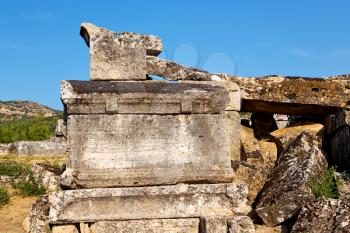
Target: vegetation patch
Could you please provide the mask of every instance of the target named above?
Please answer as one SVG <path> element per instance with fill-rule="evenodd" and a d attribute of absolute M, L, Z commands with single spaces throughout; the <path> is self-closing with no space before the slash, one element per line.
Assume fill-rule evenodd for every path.
<path fill-rule="evenodd" d="M 1 186 L 0 187 L 0 207 L 1 207 L 9 203 L 9 198 L 10 200 L 9 194 L 6 188 Z"/>
<path fill-rule="evenodd" d="M 46 191 L 44 187 L 35 179 L 32 179 L 28 181 L 21 181 L 12 185 L 18 190 L 18 194 L 21 196 L 37 196 L 45 194 Z"/>
<path fill-rule="evenodd" d="M 334 173 L 336 170 L 335 166 L 328 168 L 321 177 L 317 178 L 318 177 L 313 177 L 308 181 L 309 186 L 315 195 L 316 197 L 337 198 L 339 197 L 338 185 L 334 176 Z"/>
<path fill-rule="evenodd" d="M 41 116 L 33 117 L 27 117 L 19 119 L 7 120 L 0 120 L 0 143 L 9 143 L 17 141 L 35 141 L 46 140 L 53 136 L 54 136 L 56 124 L 58 119 L 62 118 L 61 114 L 53 117 L 45 117 Z"/>

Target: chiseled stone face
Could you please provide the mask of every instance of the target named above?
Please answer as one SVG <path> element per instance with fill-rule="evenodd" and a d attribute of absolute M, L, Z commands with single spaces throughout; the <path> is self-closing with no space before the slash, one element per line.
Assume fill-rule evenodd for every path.
<path fill-rule="evenodd" d="M 237 112 L 227 112 L 222 114 L 163 115 L 124 114 L 110 115 L 95 114 L 91 115 L 74 115 L 68 116 L 68 141 L 69 159 L 66 172 L 62 175 L 62 184 L 71 188 L 80 187 L 90 188 L 103 187 L 134 186 L 168 184 L 174 184 L 184 182 L 228 182 L 232 181 L 234 174 L 231 164 L 231 160 L 239 160 L 240 153 L 239 134 L 239 117 Z"/>
<path fill-rule="evenodd" d="M 161 186 L 118 188 L 87 189 L 71 190 L 62 191 L 50 194 L 50 223 L 55 224 L 75 222 L 92 222 L 114 220 L 153 219 L 164 218 L 198 218 L 203 216 L 212 217 L 210 216 L 232 217 L 235 213 L 246 214 L 252 209 L 246 204 L 246 200 L 248 190 L 246 184 L 225 183 L 227 184 L 204 184 L 190 185 L 184 184 Z"/>

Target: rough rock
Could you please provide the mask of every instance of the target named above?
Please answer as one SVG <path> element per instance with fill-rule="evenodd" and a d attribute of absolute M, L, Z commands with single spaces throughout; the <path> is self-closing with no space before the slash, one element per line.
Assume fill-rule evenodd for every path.
<path fill-rule="evenodd" d="M 64 156 L 66 152 L 66 143 L 53 142 L 47 141 L 19 141 L 17 142 L 13 142 L 11 145 L 11 154 L 15 154 L 19 156 Z"/>
<path fill-rule="evenodd" d="M 96 223 L 91 226 L 92 233 L 110 233 L 114 232 L 123 233 L 161 233 L 165 232 L 178 233 L 198 233 L 199 225 L 199 218 L 188 218 L 186 219 L 165 219 L 143 220 L 139 220 L 117 221 L 100 221 Z"/>
<path fill-rule="evenodd" d="M 337 199 L 320 198 L 312 202 L 308 203 L 304 206 L 299 214 L 298 218 L 292 229 L 292 233 L 306 232 L 311 233 L 346 232 L 350 232 L 350 208 L 349 204 Z"/>
<path fill-rule="evenodd" d="M 255 228 L 253 223 L 251 219 L 247 216 L 235 216 L 228 221 L 228 224 L 229 228 L 228 233 L 255 233 Z"/>
<path fill-rule="evenodd" d="M 116 33 L 106 29 L 97 27 L 95 25 L 88 23 L 82 23 L 80 34 L 90 48 L 90 80 L 146 80 L 146 54 L 157 55 L 162 51 L 162 44 L 159 38 L 155 36 L 149 36 L 132 33 Z"/>
<path fill-rule="evenodd" d="M 38 198 L 32 205 L 29 217 L 30 231 L 32 233 L 51 233 L 49 223 L 49 215 L 50 205 L 48 197 L 48 195 L 44 195 L 39 197 Z"/>
<path fill-rule="evenodd" d="M 287 127 L 288 123 L 289 123 L 289 119 L 288 115 L 276 114 L 273 115 L 273 116 L 276 122 L 278 129 L 281 129 Z"/>
<path fill-rule="evenodd" d="M 335 172 L 335 176 L 339 193 L 339 199 L 340 199 L 347 203 L 350 203 L 350 178 L 348 174 L 349 173 L 341 173 Z"/>
<path fill-rule="evenodd" d="M 280 153 L 288 148 L 288 147 L 302 132 L 306 132 L 314 137 L 316 145 L 320 148 L 322 148 L 323 144 L 323 140 L 325 135 L 325 129 L 323 125 L 318 123 L 308 122 L 300 122 L 302 123 L 297 123 L 285 128 L 279 129 L 272 132 L 269 134 L 275 139 L 273 140 L 277 145 Z"/>
<path fill-rule="evenodd" d="M 279 225 L 274 227 L 270 227 L 263 225 L 255 225 L 255 233 L 289 233 L 289 230 L 287 226 L 283 225 Z"/>
<path fill-rule="evenodd" d="M 253 129 L 249 128 L 250 127 L 241 126 L 240 133 L 241 131 L 241 161 L 237 162 L 233 162 L 233 166 L 235 170 L 235 175 L 234 180 L 237 182 L 243 182 L 247 184 L 249 189 L 248 198 L 249 204 L 252 204 L 263 187 L 265 183 L 275 164 L 277 157 L 277 148 L 275 143 L 262 141 L 258 141 L 254 136 Z"/>
<path fill-rule="evenodd" d="M 0 155 L 10 155 L 11 153 L 11 143 L 0 143 Z"/>
<path fill-rule="evenodd" d="M 260 138 L 265 136 L 269 133 L 277 129 L 277 125 L 274 118 L 273 119 L 273 114 L 260 112 L 253 112 L 251 116 L 252 127 L 254 130 L 254 134 L 256 138 Z"/>
<path fill-rule="evenodd" d="M 30 219 L 31 218 L 27 217 L 23 220 L 22 225 L 23 230 L 27 233 L 30 233 Z"/>
<path fill-rule="evenodd" d="M 54 168 L 45 164 L 40 164 L 38 163 L 33 165 L 31 169 L 36 176 L 47 192 L 59 191 L 60 189 L 60 178 L 61 172 Z"/>
<path fill-rule="evenodd" d="M 96 233 L 96 229 L 95 232 L 92 232 L 92 230 L 90 226 L 91 225 L 93 224 L 89 223 L 85 223 L 83 222 L 79 224 L 79 227 L 80 233 Z"/>
<path fill-rule="evenodd" d="M 248 191 L 247 186 L 242 184 L 227 183 L 229 184 L 205 184 L 191 185 L 183 184 L 175 185 L 121 188 L 85 189 L 62 191 L 50 194 L 50 223 L 54 224 L 63 223 L 92 222 L 108 220 L 127 220 L 146 219 L 169 218 L 198 218 L 202 216 L 222 216 L 220 217 L 232 216 L 239 213 L 246 214 L 252 209 L 246 203 L 246 199 Z"/>
<path fill-rule="evenodd" d="M 116 114 L 169 114 L 187 114 L 192 113 L 196 114 L 213 113 L 221 113 L 235 101 L 237 106 L 232 106 L 239 109 L 239 95 L 234 96 L 237 100 L 230 100 L 229 92 L 223 87 L 206 84 L 190 83 L 146 82 L 122 82 L 96 81 L 92 82 L 86 81 L 61 81 L 61 98 L 67 109 L 67 114 L 93 114 L 97 113 Z"/>
<path fill-rule="evenodd" d="M 228 228 L 227 219 L 223 217 L 213 216 L 215 217 L 202 217 L 200 223 L 201 224 L 199 232 L 202 233 L 219 233 L 223 232 L 226 233 L 228 232 Z"/>
<path fill-rule="evenodd" d="M 79 231 L 75 225 L 71 225 L 67 224 L 68 225 L 54 225 L 52 228 L 52 233 L 79 233 Z"/>
<path fill-rule="evenodd" d="M 104 187 L 135 186 L 165 184 L 174 184 L 184 182 L 228 182 L 232 181 L 234 174 L 231 164 L 231 160 L 239 160 L 240 153 L 239 136 L 239 117 L 237 112 L 229 111 L 223 114 L 158 115 L 128 114 L 106 115 L 95 114 L 91 115 L 74 115 L 68 116 L 68 141 L 69 155 L 66 172 L 62 176 L 62 184 L 73 188 L 78 187 Z"/>
<path fill-rule="evenodd" d="M 308 185 L 309 177 L 317 177 L 321 175 L 327 167 L 327 162 L 324 155 L 321 150 L 317 145 L 317 140 L 307 133 L 302 133 L 280 156 L 271 174 L 270 179 L 266 182 L 256 206 L 256 212 L 266 225 L 271 226 L 275 226 L 296 215 L 305 203 L 307 203 L 314 199 L 314 195 Z"/>
<path fill-rule="evenodd" d="M 284 114 L 289 115 L 296 114 L 300 114 L 304 115 L 311 114 L 325 115 L 333 113 L 339 108 L 343 108 L 346 107 L 349 97 L 347 87 L 342 83 L 331 79 L 317 78 L 286 77 L 278 76 L 267 76 L 269 77 L 253 78 L 232 77 L 229 79 L 236 83 L 241 87 L 242 105 L 242 111 L 251 112 L 262 112 Z"/>

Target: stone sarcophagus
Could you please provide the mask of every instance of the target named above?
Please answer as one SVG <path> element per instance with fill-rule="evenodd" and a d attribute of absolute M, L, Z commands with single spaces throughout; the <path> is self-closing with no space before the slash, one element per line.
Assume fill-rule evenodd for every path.
<path fill-rule="evenodd" d="M 223 87 L 214 85 L 187 83 L 148 82 L 68 81 L 62 81 L 62 99 L 66 109 L 68 130 L 67 131 L 69 162 L 63 178 L 63 184 L 71 188 L 82 187 L 88 188 L 172 184 L 184 182 L 193 183 L 203 182 L 212 183 L 232 181 L 234 174 L 231 164 L 231 160 L 239 160 L 240 153 L 239 134 L 239 116 L 237 112 L 225 110 L 230 101 L 229 92 Z"/>
<path fill-rule="evenodd" d="M 82 24 L 81 34 L 90 48 L 90 81 L 61 81 L 61 97 L 65 110 L 65 117 L 68 160 L 66 170 L 61 176 L 61 191 L 51 193 L 47 201 L 49 213 L 47 226 L 54 231 L 87 232 L 105 233 L 114 232 L 200 232 L 227 232 L 240 227 L 253 229 L 253 224 L 249 218 L 245 216 L 252 208 L 247 204 L 248 186 L 243 183 L 233 182 L 235 175 L 232 163 L 240 160 L 240 87 L 232 82 L 219 80 L 217 75 L 210 82 L 211 74 L 192 68 L 188 68 L 155 57 L 162 51 L 162 43 L 158 37 L 141 35 L 134 33 L 117 33 L 89 24 Z M 177 82 L 147 80 L 147 76 L 154 74 L 173 78 L 189 76 L 194 80 Z"/>

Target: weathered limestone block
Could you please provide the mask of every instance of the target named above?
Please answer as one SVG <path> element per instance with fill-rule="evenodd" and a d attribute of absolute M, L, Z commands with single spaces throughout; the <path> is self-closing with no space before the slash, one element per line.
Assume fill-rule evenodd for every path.
<path fill-rule="evenodd" d="M 158 219 L 161 218 L 198 218 L 202 216 L 217 216 L 221 217 L 232 216 L 236 213 L 246 214 L 252 209 L 246 204 L 247 186 L 243 184 L 238 184 L 230 183 L 228 184 L 206 184 L 190 185 L 184 184 L 161 186 L 135 187 L 123 188 L 83 189 L 62 191 L 50 194 L 50 223 L 54 224 L 65 223 L 92 222 L 114 220 Z"/>
<path fill-rule="evenodd" d="M 96 223 L 91 226 L 92 233 L 111 233 L 115 232 L 122 233 L 163 233 L 167 232 L 176 233 L 198 233 L 199 225 L 199 218 L 188 218 L 186 219 L 163 219 L 141 220 L 115 221 L 100 221 Z"/>
<path fill-rule="evenodd" d="M 90 48 L 90 80 L 146 80 L 146 54 L 157 55 L 162 51 L 162 44 L 159 37 L 142 35 L 134 33 L 116 33 L 106 29 L 97 27 L 95 25 L 88 23 L 82 23 L 80 33 Z"/>
<path fill-rule="evenodd" d="M 260 192 L 264 185 L 275 164 L 277 157 L 277 148 L 275 143 L 262 141 L 258 141 L 254 136 L 253 129 L 249 128 L 250 127 L 241 126 L 240 130 L 241 140 L 241 161 L 237 162 L 233 162 L 233 166 L 235 170 L 235 175 L 234 180 L 238 182 L 243 182 L 247 184 L 249 189 L 248 200 L 250 205 L 254 202 L 259 192 Z"/>
<path fill-rule="evenodd" d="M 96 233 L 96 230 L 95 232 L 91 231 L 94 229 L 91 229 L 92 224 L 90 223 L 83 223 L 85 222 L 81 223 L 80 222 L 79 227 L 80 233 Z"/>
<path fill-rule="evenodd" d="M 297 214 L 303 205 L 314 199 L 314 195 L 308 185 L 309 177 L 317 177 L 321 175 L 327 167 L 327 162 L 324 155 L 321 150 L 317 145 L 317 141 L 309 134 L 303 132 L 280 156 L 277 161 L 277 165 L 273 170 L 269 180 L 266 182 L 256 206 L 256 212 L 266 225 L 271 226 L 277 225 L 292 217 Z"/>
<path fill-rule="evenodd" d="M 34 164 L 31 169 L 39 181 L 45 188 L 46 192 L 60 191 L 60 178 L 61 172 L 54 168 L 45 164 Z"/>
<path fill-rule="evenodd" d="M 302 132 L 306 132 L 311 135 L 316 139 L 315 142 L 319 148 L 322 148 L 324 138 L 325 134 L 325 129 L 323 125 L 318 123 L 308 122 L 300 122 L 302 123 L 297 123 L 285 128 L 279 129 L 272 132 L 270 134 L 274 139 L 274 141 L 277 145 L 280 153 L 288 148 L 288 147 Z"/>
<path fill-rule="evenodd" d="M 276 114 L 273 115 L 273 116 L 276 122 L 278 129 L 281 129 L 287 127 L 288 123 L 289 123 L 289 119 L 288 115 Z"/>
<path fill-rule="evenodd" d="M 75 225 L 72 225 L 69 224 L 65 225 L 55 225 L 53 226 L 51 231 L 53 232 L 51 233 L 79 233 L 79 231 Z"/>
<path fill-rule="evenodd" d="M 239 160 L 240 155 L 239 134 L 239 114 L 233 111 L 222 114 L 163 115 L 131 115 L 127 114 L 109 115 L 74 115 L 68 116 L 68 139 L 69 157 L 66 171 L 61 178 L 63 185 L 73 187 L 107 187 L 173 184 L 184 182 L 198 182 L 203 181 L 212 183 L 232 181 L 234 174 L 231 164 L 231 160 Z"/>
<path fill-rule="evenodd" d="M 40 196 L 32 205 L 29 217 L 30 232 L 33 233 L 51 233 L 49 225 L 49 214 L 50 206 L 49 202 L 48 195 L 43 195 L 45 196 Z"/>
<path fill-rule="evenodd" d="M 276 113 L 289 115 L 294 114 L 311 114 L 326 115 L 335 112 L 338 108 L 342 108 L 346 106 L 349 99 L 349 94 L 346 87 L 343 83 L 334 81 L 330 79 L 314 78 L 286 77 L 276 76 L 267 76 L 269 77 L 255 78 L 250 78 L 232 77 L 231 80 L 235 82 L 241 87 L 242 103 L 242 111 L 253 112 L 259 112 Z"/>
<path fill-rule="evenodd" d="M 202 233 L 202 232 L 205 233 L 226 233 L 228 232 L 228 228 L 227 219 L 223 217 L 213 216 L 215 217 L 205 217 L 201 218 L 201 220 L 200 224 L 201 224 L 199 232 Z"/>
<path fill-rule="evenodd" d="M 241 107 L 240 88 L 236 83 L 222 80 L 223 81 L 196 81 L 180 80 L 179 83 L 201 84 L 207 84 L 209 85 L 222 87 L 224 88 L 228 91 L 229 95 L 229 102 L 226 106 L 225 110 L 228 111 L 240 111 Z"/>
<path fill-rule="evenodd" d="M 302 209 L 298 216 L 298 218 L 292 229 L 292 233 L 306 232 L 311 233 L 346 232 L 350 232 L 350 208 L 349 204 L 337 199 L 319 198 L 312 202 L 306 204 Z"/>
<path fill-rule="evenodd" d="M 207 84 L 155 82 L 133 82 L 85 81 L 61 81 L 61 97 L 63 102 L 66 106 L 68 114 L 93 114 L 97 113 L 116 114 L 125 114 L 129 113 L 136 114 L 157 114 L 204 113 L 221 113 L 235 101 L 240 101 L 239 96 L 236 95 L 234 100 L 230 98 L 229 93 L 226 89 L 217 85 L 215 86 Z M 236 109 L 240 106 L 234 106 Z"/>
<path fill-rule="evenodd" d="M 255 228 L 252 220 L 247 216 L 235 216 L 228 221 L 228 224 L 229 228 L 228 233 L 255 233 Z"/>
<path fill-rule="evenodd" d="M 21 156 L 64 156 L 66 152 L 66 143 L 53 142 L 47 141 L 19 141 L 17 142 L 13 142 L 11 145 L 11 154 L 15 154 Z"/>
<path fill-rule="evenodd" d="M 0 143 L 0 155 L 10 155 L 11 153 L 11 143 Z"/>

